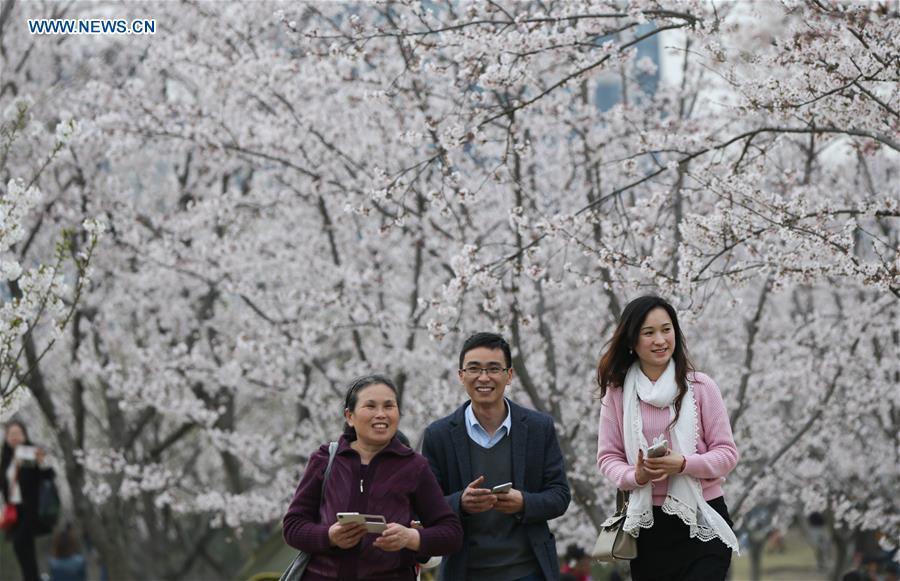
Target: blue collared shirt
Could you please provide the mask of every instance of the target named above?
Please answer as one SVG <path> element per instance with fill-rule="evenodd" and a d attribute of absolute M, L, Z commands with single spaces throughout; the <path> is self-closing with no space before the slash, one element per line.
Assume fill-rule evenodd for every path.
<path fill-rule="evenodd" d="M 475 443 L 484 448 L 491 448 L 502 440 L 509 432 L 511 428 L 511 417 L 509 404 L 504 397 L 507 412 L 506 416 L 500 427 L 496 430 L 491 437 L 488 433 L 478 421 L 474 413 L 472 405 L 467 406 L 465 412 L 466 426 L 467 434 Z"/>

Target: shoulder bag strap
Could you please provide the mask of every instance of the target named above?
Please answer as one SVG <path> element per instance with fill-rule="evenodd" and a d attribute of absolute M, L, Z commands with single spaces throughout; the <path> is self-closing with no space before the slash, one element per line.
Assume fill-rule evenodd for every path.
<path fill-rule="evenodd" d="M 616 505 L 616 514 L 622 514 L 626 511 L 628 503 L 630 496 L 630 491 L 624 491 L 618 488 L 617 492 Z"/>
<path fill-rule="evenodd" d="M 329 478 L 332 467 L 336 454 L 338 446 L 338 442 L 333 441 L 329 443 L 329 458 L 326 469 L 324 475 L 320 497 L 320 504 L 325 491 L 325 486 Z"/>

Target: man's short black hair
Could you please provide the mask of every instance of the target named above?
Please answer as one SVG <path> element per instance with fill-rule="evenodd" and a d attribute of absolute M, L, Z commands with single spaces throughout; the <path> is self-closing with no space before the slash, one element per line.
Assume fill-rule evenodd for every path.
<path fill-rule="evenodd" d="M 490 349 L 502 349 L 505 359 L 505 365 L 507 368 L 511 367 L 511 351 L 508 342 L 501 336 L 495 333 L 484 332 L 480 332 L 470 336 L 464 343 L 459 356 L 459 369 L 463 368 L 465 354 L 476 348 L 483 347 Z"/>

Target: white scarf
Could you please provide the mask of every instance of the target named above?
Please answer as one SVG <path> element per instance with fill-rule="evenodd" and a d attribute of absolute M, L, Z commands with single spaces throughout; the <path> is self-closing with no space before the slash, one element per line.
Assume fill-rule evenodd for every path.
<path fill-rule="evenodd" d="M 626 458 L 631 465 L 636 465 L 639 448 L 646 452 L 648 444 L 644 435 L 640 407 L 640 400 L 659 408 L 669 407 L 670 418 L 674 418 L 674 401 L 678 390 L 675 378 L 675 363 L 670 359 L 667 368 L 655 384 L 648 379 L 636 361 L 627 372 L 624 384 L 623 405 L 624 422 L 623 427 Z M 665 513 L 678 516 L 690 529 L 690 537 L 707 541 L 718 538 L 734 552 L 739 553 L 738 541 L 734 533 L 725 520 L 705 501 L 699 480 L 685 474 L 670 474 L 668 492 L 662 508 Z M 673 441 L 670 445 L 674 452 L 684 455 L 695 454 L 699 428 L 696 405 L 692 385 L 688 381 L 688 389 L 683 399 L 678 420 L 670 430 Z M 635 489 L 631 493 L 624 525 L 624 530 L 636 538 L 641 529 L 653 526 L 652 494 L 650 485 Z"/>

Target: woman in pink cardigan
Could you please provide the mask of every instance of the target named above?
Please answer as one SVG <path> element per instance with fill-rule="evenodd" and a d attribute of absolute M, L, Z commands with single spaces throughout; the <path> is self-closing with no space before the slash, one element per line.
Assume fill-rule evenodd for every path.
<path fill-rule="evenodd" d="M 710 581 L 725 580 L 733 552 L 739 549 L 720 484 L 738 462 L 738 453 L 719 388 L 710 377 L 693 369 L 674 308 L 659 296 L 643 296 L 628 303 L 598 366 L 598 381 L 602 403 L 597 456 L 599 471 L 619 489 L 631 492 L 624 528 L 638 540 L 638 557 L 630 563 L 633 581 Z M 648 448 L 665 440 L 660 457 L 648 457 Z"/>

